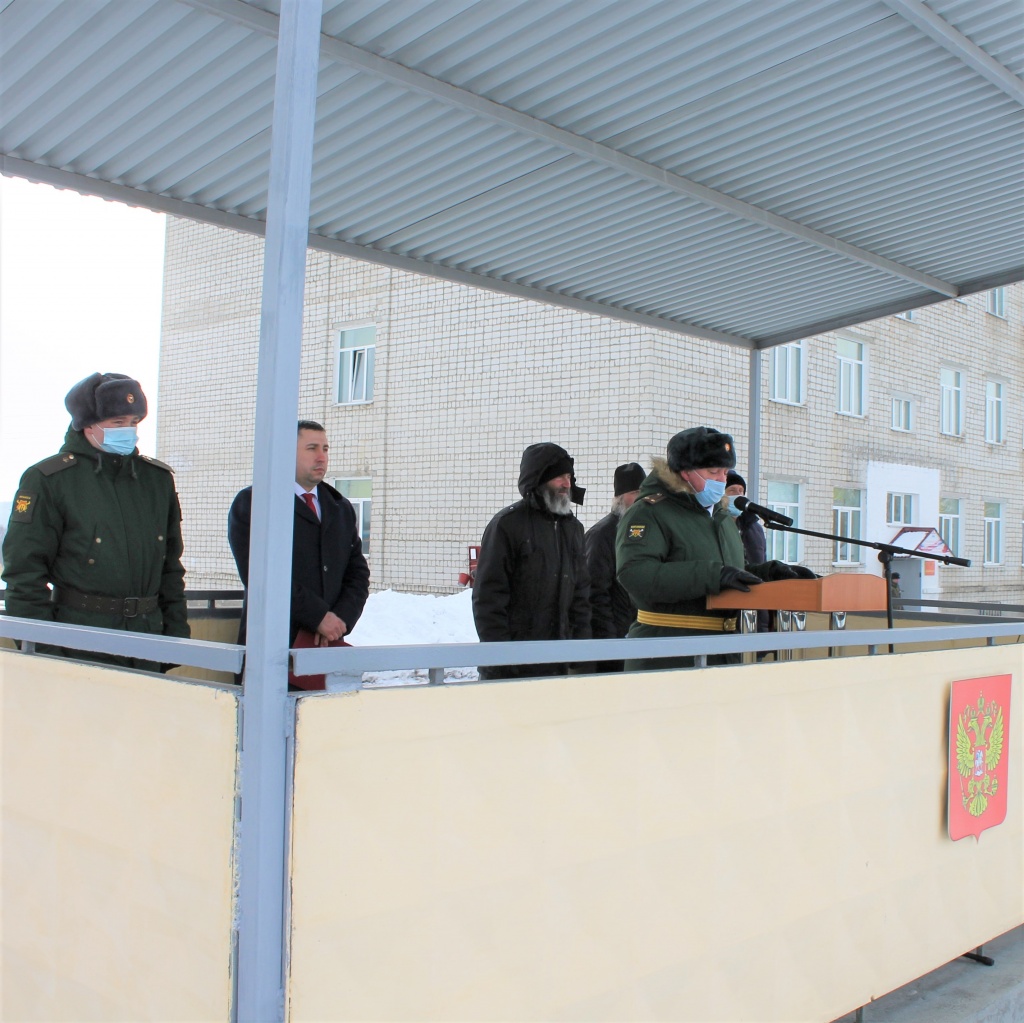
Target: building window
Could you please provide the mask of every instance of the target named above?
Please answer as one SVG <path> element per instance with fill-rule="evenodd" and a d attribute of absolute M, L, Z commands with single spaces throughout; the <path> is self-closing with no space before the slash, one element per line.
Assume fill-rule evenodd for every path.
<path fill-rule="evenodd" d="M 804 399 L 803 364 L 803 345 L 799 341 L 775 347 L 771 350 L 771 364 L 770 397 L 773 401 L 792 404 L 802 404 Z"/>
<path fill-rule="evenodd" d="M 893 397 L 892 401 L 891 424 L 891 429 L 897 431 L 909 432 L 912 428 L 912 403 L 910 399 L 897 397 Z"/>
<path fill-rule="evenodd" d="M 999 503 L 985 502 L 984 507 L 984 564 L 989 565 L 998 565 L 1002 563 L 1003 555 L 1002 514 L 1002 507 Z"/>
<path fill-rule="evenodd" d="M 860 416 L 864 415 L 865 393 L 865 344 L 840 337 L 837 341 L 837 409 L 838 413 Z"/>
<path fill-rule="evenodd" d="M 943 434 L 959 436 L 963 431 L 963 374 L 959 371 L 943 368 L 940 372 L 941 399 L 940 404 L 940 429 Z"/>
<path fill-rule="evenodd" d="M 912 309 L 896 314 L 897 318 L 903 319 L 907 321 L 913 321 L 915 318 L 915 310 Z"/>
<path fill-rule="evenodd" d="M 1006 318 L 1005 288 L 999 287 L 988 292 L 988 300 L 987 311 L 993 315 L 1002 318 Z"/>
<path fill-rule="evenodd" d="M 373 325 L 343 330 L 339 333 L 337 404 L 365 403 L 372 401 L 374 373 L 376 329 Z"/>
<path fill-rule="evenodd" d="M 862 491 L 848 488 L 833 488 L 833 534 L 856 539 L 861 539 L 862 509 Z M 834 545 L 833 562 L 837 564 L 860 564 L 862 560 L 861 547 L 855 544 L 836 541 Z"/>
<path fill-rule="evenodd" d="M 986 386 L 985 441 L 989 443 L 1000 444 L 1005 441 L 1004 420 L 1004 384 L 994 381 L 987 381 Z"/>
<path fill-rule="evenodd" d="M 372 492 L 372 480 L 368 478 L 341 478 L 334 481 L 335 488 L 350 501 L 356 511 L 358 532 L 361 539 L 363 555 L 368 555 L 370 548 Z"/>
<path fill-rule="evenodd" d="M 792 518 L 794 526 L 800 527 L 799 505 L 800 499 L 800 485 L 795 483 L 768 482 L 767 493 L 767 503 L 769 508 Z M 799 559 L 799 534 L 789 533 L 782 530 L 767 529 L 768 559 L 796 563 Z"/>
<path fill-rule="evenodd" d="M 954 556 L 960 556 L 961 538 L 961 500 L 952 498 L 940 498 L 939 505 L 939 532 L 944 542 Z"/>
<path fill-rule="evenodd" d="M 886 520 L 888 524 L 899 526 L 913 524 L 914 520 L 915 495 L 898 493 L 888 493 L 886 500 Z"/>

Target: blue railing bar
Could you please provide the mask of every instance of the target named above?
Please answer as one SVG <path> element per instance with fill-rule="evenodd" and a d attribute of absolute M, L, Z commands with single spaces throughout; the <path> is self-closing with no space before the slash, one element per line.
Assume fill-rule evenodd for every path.
<path fill-rule="evenodd" d="M 966 639 L 982 639 L 1024 635 L 1024 623 L 982 623 L 948 627 L 934 626 L 915 628 L 824 631 L 681 638 L 574 640 L 491 643 L 435 644 L 378 647 L 308 648 L 290 650 L 295 674 L 304 675 L 337 672 L 346 673 L 444 667 L 489 666 L 512 664 L 577 663 L 592 661 L 687 656 L 711 654 L 835 647 L 861 647 L 893 643 L 902 646 Z"/>
<path fill-rule="evenodd" d="M 144 659 L 160 663 L 181 665 L 235 673 L 239 672 L 243 663 L 244 647 L 214 642 L 187 639 L 55 623 L 10 616 L 0 616 L 0 637 L 85 651 Z"/>

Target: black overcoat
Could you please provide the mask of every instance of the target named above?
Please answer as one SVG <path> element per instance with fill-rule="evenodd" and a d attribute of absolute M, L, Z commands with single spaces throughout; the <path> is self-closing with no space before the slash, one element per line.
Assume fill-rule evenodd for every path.
<path fill-rule="evenodd" d="M 590 580 L 590 589 L 592 613 L 592 630 L 594 638 L 624 638 L 636 617 L 636 608 L 628 594 L 616 578 L 616 556 L 615 547 L 616 533 L 620 516 L 610 512 L 585 533 L 585 550 Z"/>
<path fill-rule="evenodd" d="M 293 535 L 292 578 L 289 643 L 293 643 L 300 627 L 315 632 L 327 612 L 332 612 L 344 621 L 350 633 L 362 613 L 369 591 L 369 568 L 362 551 L 355 510 L 349 501 L 330 485 L 321 482 L 316 490 L 323 520 L 321 522 L 298 496 L 294 497 L 295 518 Z M 251 487 L 246 487 L 236 495 L 229 512 L 228 539 L 243 586 L 248 587 L 249 550 L 252 496 Z M 243 606 L 238 643 L 244 643 L 246 632 L 246 610 Z"/>

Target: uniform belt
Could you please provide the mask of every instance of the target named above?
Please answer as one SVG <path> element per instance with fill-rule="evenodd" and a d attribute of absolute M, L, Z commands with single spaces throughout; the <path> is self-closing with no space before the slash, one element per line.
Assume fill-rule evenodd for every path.
<path fill-rule="evenodd" d="M 126 618 L 133 618 L 139 615 L 149 615 L 158 609 L 159 604 L 157 596 L 141 597 L 128 597 L 120 598 L 88 594 L 62 587 L 54 590 L 53 601 L 58 605 L 76 610 L 100 614 L 119 614 Z"/>
<path fill-rule="evenodd" d="M 737 631 L 737 621 L 735 617 L 725 618 L 714 616 L 704 616 L 649 612 L 644 610 L 637 610 L 637 620 L 644 624 L 663 627 L 709 631 L 732 632 Z"/>

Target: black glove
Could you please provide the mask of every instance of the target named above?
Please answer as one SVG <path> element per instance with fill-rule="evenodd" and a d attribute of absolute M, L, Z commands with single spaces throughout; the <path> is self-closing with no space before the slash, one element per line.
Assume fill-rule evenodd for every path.
<path fill-rule="evenodd" d="M 806 579 L 813 579 L 820 578 L 819 576 L 809 569 L 800 565 L 789 566 L 797 578 Z"/>
<path fill-rule="evenodd" d="M 759 584 L 761 579 L 746 570 L 727 565 L 721 569 L 720 584 L 720 589 L 732 589 L 749 593 L 751 585 Z"/>
<path fill-rule="evenodd" d="M 790 565 L 777 560 L 773 560 L 759 564 L 748 566 L 750 572 L 754 573 L 763 581 L 778 581 L 795 579 L 799 578 L 806 579 L 819 578 L 810 570 L 800 565 Z"/>

